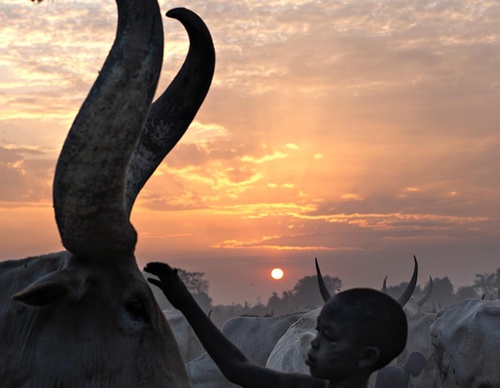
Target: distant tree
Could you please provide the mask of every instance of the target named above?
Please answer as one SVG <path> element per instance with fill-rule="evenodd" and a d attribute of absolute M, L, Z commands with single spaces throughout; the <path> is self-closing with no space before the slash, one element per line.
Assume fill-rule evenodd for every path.
<path fill-rule="evenodd" d="M 496 293 L 498 287 L 496 283 L 496 273 L 484 273 L 482 274 L 475 274 L 476 278 L 473 286 L 479 294 L 489 296 L 494 292 Z"/>
<path fill-rule="evenodd" d="M 256 304 L 250 308 L 248 314 L 261 317 L 271 315 L 271 312 L 268 307 L 261 302 L 260 298 L 258 298 Z"/>
<path fill-rule="evenodd" d="M 276 315 L 281 314 L 290 313 L 296 311 L 297 307 L 293 304 L 293 294 L 292 290 L 286 290 L 282 292 L 281 303 L 281 309 L 276 311 Z"/>
<path fill-rule="evenodd" d="M 497 268 L 495 274 L 495 281 L 496 285 L 500 287 L 500 268 Z"/>
<path fill-rule="evenodd" d="M 273 292 L 267 303 L 267 308 L 276 313 L 277 314 L 282 314 L 280 310 L 285 310 L 283 300 L 278 296 L 277 292 Z"/>
<path fill-rule="evenodd" d="M 282 294 L 282 300 L 284 303 L 291 304 L 293 299 L 293 294 L 292 290 L 284 290 Z"/>
<path fill-rule="evenodd" d="M 454 293 L 454 288 L 448 276 L 443 278 L 433 278 L 433 291 L 431 296 L 429 300 L 430 303 L 434 303 L 437 305 L 444 306 L 455 303 L 457 301 L 457 297 Z M 425 289 L 422 291 L 425 293 Z"/>
<path fill-rule="evenodd" d="M 389 295 L 395 299 L 398 299 L 404 293 L 407 288 L 409 283 L 407 282 L 403 282 L 398 285 L 387 287 L 386 292 Z M 413 295 L 413 296 L 418 298 L 418 296 L 422 295 L 423 291 L 422 291 L 420 286 L 416 285 Z"/>
<path fill-rule="evenodd" d="M 495 271 L 495 276 L 494 285 L 496 292 L 496 297 L 500 298 L 500 268 L 497 268 L 496 273 Z M 495 295 L 494 296 L 495 298 Z"/>
<path fill-rule="evenodd" d="M 226 321 L 231 318 L 240 315 L 245 314 L 245 310 L 241 304 L 234 304 L 229 305 L 217 305 L 213 307 L 211 315 L 211 319 L 217 327 L 221 328 Z"/>
<path fill-rule="evenodd" d="M 186 286 L 186 287 L 191 293 L 196 294 L 204 293 L 208 294 L 209 285 L 209 281 L 202 277 L 206 274 L 202 272 L 189 272 L 182 269 L 178 269 L 179 276 L 182 280 Z"/>
<path fill-rule="evenodd" d="M 458 288 L 455 294 L 456 296 L 457 301 L 461 301 L 468 298 L 479 298 L 478 294 L 473 286 L 463 286 Z"/>
<path fill-rule="evenodd" d="M 280 315 L 291 313 L 297 311 L 297 306 L 294 305 L 293 300 L 293 293 L 290 289 L 282 292 L 282 299 L 278 296 L 277 292 L 273 292 L 266 305 L 267 309 L 267 314 L 271 314 L 275 316 Z"/>
<path fill-rule="evenodd" d="M 204 273 L 200 272 L 189 272 L 182 269 L 178 269 L 178 273 L 180 277 L 197 302 L 204 311 L 207 312 L 212 308 L 212 299 L 208 296 L 209 282 L 210 281 L 203 279 Z M 171 305 L 160 290 L 156 287 L 152 287 L 154 295 L 162 310 L 166 309 L 167 307 L 171 307 Z M 144 275 L 147 277 L 150 275 L 146 274 Z"/>
<path fill-rule="evenodd" d="M 314 274 L 314 276 L 306 276 L 298 280 L 298 281 L 294 287 L 290 292 L 292 304 L 297 308 L 323 305 L 324 303 L 319 290 L 317 278 Z M 326 285 L 332 295 L 336 293 L 337 290 L 341 288 L 342 284 L 341 280 L 336 277 L 327 276 L 323 276 Z"/>
<path fill-rule="evenodd" d="M 500 287 L 500 268 L 497 268 L 495 274 L 495 279 L 494 281 L 496 286 L 499 287 Z"/>

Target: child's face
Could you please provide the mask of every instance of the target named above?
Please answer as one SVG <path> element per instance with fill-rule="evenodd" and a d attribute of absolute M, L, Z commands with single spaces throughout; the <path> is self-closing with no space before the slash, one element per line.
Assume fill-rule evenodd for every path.
<path fill-rule="evenodd" d="M 311 375 L 316 378 L 334 381 L 339 381 L 351 378 L 356 377 L 359 371 L 359 362 L 362 357 L 364 349 L 353 340 L 353 336 L 348 324 L 343 321 L 342 313 L 338 311 L 331 305 L 327 305 L 320 313 L 317 326 L 318 334 L 312 342 L 310 350 L 306 362 L 310 369 Z"/>

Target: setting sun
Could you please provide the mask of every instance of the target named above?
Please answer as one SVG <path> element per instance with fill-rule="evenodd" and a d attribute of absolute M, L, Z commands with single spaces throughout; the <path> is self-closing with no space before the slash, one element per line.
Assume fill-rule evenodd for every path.
<path fill-rule="evenodd" d="M 280 268 L 274 268 L 271 272 L 271 277 L 274 279 L 278 280 L 282 278 L 284 274 L 283 270 Z"/>

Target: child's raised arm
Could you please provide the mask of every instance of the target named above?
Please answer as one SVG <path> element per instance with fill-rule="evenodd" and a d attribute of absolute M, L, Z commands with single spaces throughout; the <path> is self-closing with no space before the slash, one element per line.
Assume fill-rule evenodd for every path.
<path fill-rule="evenodd" d="M 204 347 L 227 379 L 233 383 L 241 386 L 250 388 L 273 387 L 277 388 L 282 387 L 290 388 L 294 387 L 315 388 L 324 388 L 326 383 L 306 375 L 292 374 L 287 374 L 275 371 L 250 362 L 241 351 L 220 332 L 198 305 L 179 277 L 176 270 L 165 264 L 156 262 L 147 264 L 144 271 L 157 276 L 160 280 L 148 278 L 149 282 L 159 287 L 173 306 L 182 312 L 192 327 Z"/>

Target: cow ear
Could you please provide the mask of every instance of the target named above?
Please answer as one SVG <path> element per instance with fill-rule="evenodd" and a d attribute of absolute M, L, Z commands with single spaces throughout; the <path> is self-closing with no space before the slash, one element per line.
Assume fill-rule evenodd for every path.
<path fill-rule="evenodd" d="M 82 294 L 81 279 L 75 275 L 73 271 L 61 270 L 47 274 L 38 280 L 12 296 L 13 300 L 18 301 L 30 306 L 37 307 L 47 306 L 57 302 L 65 298 L 68 294 L 72 294 L 75 296 L 79 296 Z"/>

